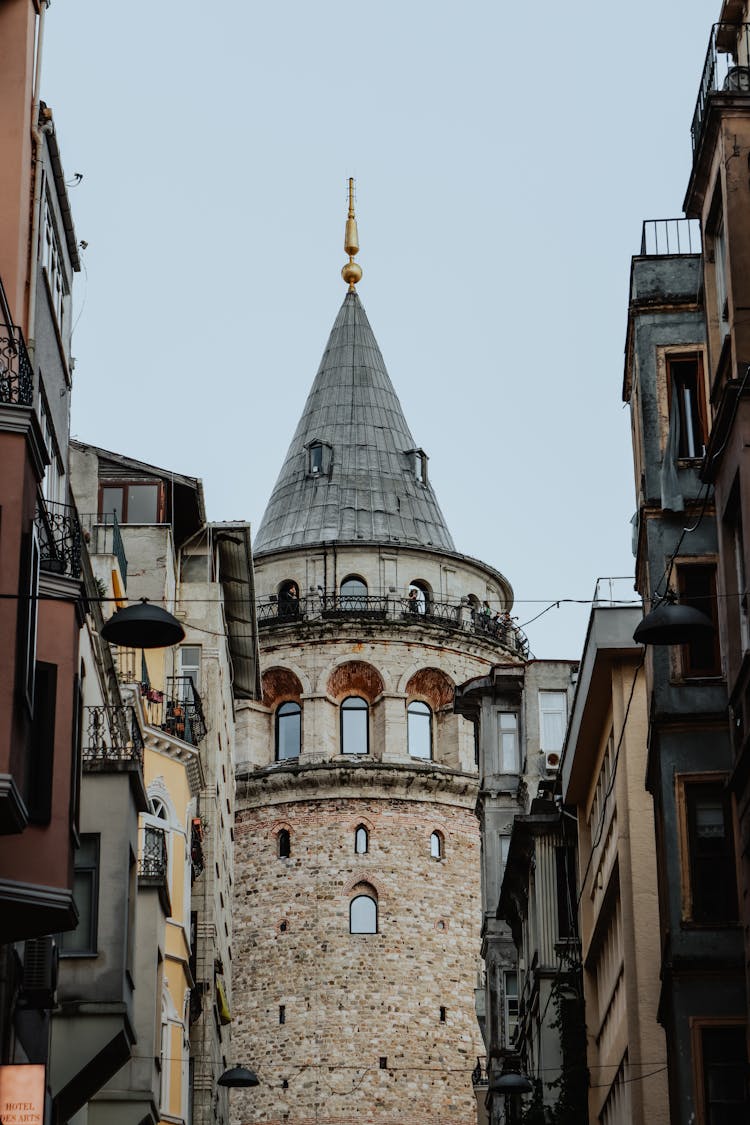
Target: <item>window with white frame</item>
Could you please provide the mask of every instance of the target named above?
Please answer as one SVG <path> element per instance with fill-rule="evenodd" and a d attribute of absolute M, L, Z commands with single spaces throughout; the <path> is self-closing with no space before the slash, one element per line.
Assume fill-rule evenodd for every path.
<path fill-rule="evenodd" d="M 180 668 L 180 674 L 183 680 L 188 679 L 192 682 L 192 685 L 196 692 L 200 693 L 201 653 L 201 646 L 195 645 L 184 645 L 179 648 Z"/>
<path fill-rule="evenodd" d="M 539 694 L 540 738 L 540 747 L 542 751 L 561 753 L 563 746 L 567 721 L 567 697 L 566 692 L 541 690 Z"/>
<path fill-rule="evenodd" d="M 49 459 L 49 463 L 46 467 L 42 484 L 42 494 L 45 500 L 51 503 L 59 503 L 64 502 L 64 474 L 59 454 L 53 426 L 45 396 L 41 392 L 39 407 L 40 422 L 45 446 Z"/>
<path fill-rule="evenodd" d="M 504 1024 L 505 1044 L 506 1048 L 512 1048 L 518 1024 L 519 1001 L 518 996 L 518 976 L 516 971 L 506 971 L 504 975 Z"/>
<path fill-rule="evenodd" d="M 51 295 L 53 308 L 59 329 L 62 333 L 66 294 L 63 267 L 63 260 L 51 206 L 48 198 L 45 193 L 43 208 L 43 227 L 42 264 L 45 271 Z"/>
<path fill-rule="evenodd" d="M 512 712 L 498 712 L 499 767 L 501 773 L 514 774 L 519 772 L 518 714 Z"/>

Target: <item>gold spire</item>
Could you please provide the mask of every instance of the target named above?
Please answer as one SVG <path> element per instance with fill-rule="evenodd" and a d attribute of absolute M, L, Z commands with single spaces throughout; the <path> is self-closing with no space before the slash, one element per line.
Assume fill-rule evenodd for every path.
<path fill-rule="evenodd" d="M 362 269 L 354 260 L 354 256 L 359 252 L 359 241 L 354 206 L 354 179 L 349 177 L 349 206 L 345 232 L 344 248 L 349 257 L 349 261 L 342 269 L 342 278 L 348 283 L 350 292 L 354 292 L 356 285 L 362 276 Z"/>

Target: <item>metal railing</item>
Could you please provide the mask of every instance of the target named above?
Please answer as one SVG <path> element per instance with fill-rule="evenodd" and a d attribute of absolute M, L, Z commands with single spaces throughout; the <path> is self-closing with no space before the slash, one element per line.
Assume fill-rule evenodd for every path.
<path fill-rule="evenodd" d="M 723 93 L 734 96 L 750 95 L 750 24 L 719 22 L 712 26 L 691 127 L 692 148 L 694 158 L 700 143 L 710 98 L 714 93 Z"/>
<path fill-rule="evenodd" d="M 118 563 L 123 582 L 123 588 L 126 589 L 128 564 L 118 520 L 115 512 L 97 514 L 87 513 L 79 515 L 84 537 L 91 555 L 113 555 Z"/>
<path fill-rule="evenodd" d="M 440 624 L 444 623 L 454 627 L 460 625 L 460 617 L 461 609 L 460 604 L 452 604 L 434 601 L 429 598 L 422 602 L 407 598 L 401 599 L 402 614 L 405 619 L 416 622 L 423 621 Z"/>
<path fill-rule="evenodd" d="M 635 576 L 605 576 L 597 578 L 592 603 L 593 607 L 606 606 L 624 606 L 641 605 L 641 600 L 635 589 Z"/>
<path fill-rule="evenodd" d="M 681 217 L 671 219 L 647 220 L 643 221 L 640 256 L 687 255 L 700 255 L 702 247 L 700 220 Z"/>
<path fill-rule="evenodd" d="M 151 825 L 144 826 L 143 847 L 138 866 L 138 875 L 142 878 L 158 879 L 165 880 L 167 876 L 168 862 L 166 838 L 164 829 Z"/>
<path fill-rule="evenodd" d="M 45 501 L 40 501 L 37 507 L 35 522 L 40 542 L 40 566 L 43 571 L 77 579 L 81 574 L 82 533 L 77 511 L 73 506 Z"/>
<path fill-rule="evenodd" d="M 513 623 L 494 618 L 480 611 L 472 614 L 472 628 L 474 632 L 484 634 L 496 640 L 504 647 L 518 654 L 524 659 L 528 659 L 530 651 L 528 639 L 523 631 Z"/>
<path fill-rule="evenodd" d="M 191 745 L 199 745 L 206 736 L 207 728 L 200 695 L 189 676 L 169 676 L 166 681 L 166 691 L 163 692 L 152 688 L 147 684 L 142 685 L 142 694 L 145 700 L 149 724 L 158 727 L 172 735 Z"/>
<path fill-rule="evenodd" d="M 10 405 L 31 406 L 33 402 L 33 371 L 21 329 L 0 324 L 0 403 Z"/>
<path fill-rule="evenodd" d="M 321 609 L 324 617 L 338 617 L 355 616 L 359 618 L 384 619 L 387 613 L 387 597 L 359 594 L 323 593 L 321 597 Z"/>
<path fill-rule="evenodd" d="M 134 762 L 142 764 L 144 744 L 135 709 L 129 705 L 94 705 L 86 707 L 87 722 L 83 756 L 84 764 Z"/>

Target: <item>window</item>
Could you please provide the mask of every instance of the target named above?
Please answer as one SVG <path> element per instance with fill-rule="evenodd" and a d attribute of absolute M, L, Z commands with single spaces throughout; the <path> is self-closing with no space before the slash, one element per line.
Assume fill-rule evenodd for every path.
<path fill-rule="evenodd" d="M 445 1023 L 447 1020 L 447 1010 L 445 1006 L 439 1006 L 439 1019 L 441 1023 Z"/>
<path fill-rule="evenodd" d="M 513 1044 L 517 1028 L 519 1007 L 518 994 L 518 977 L 515 971 L 504 972 L 504 1031 L 506 1048 L 510 1048 Z"/>
<path fill-rule="evenodd" d="M 278 707 L 276 714 L 276 760 L 281 761 L 298 758 L 301 750 L 301 706 L 295 702 L 285 702 Z"/>
<path fill-rule="evenodd" d="M 684 794 L 687 840 L 687 868 L 688 884 L 683 877 L 684 902 L 683 907 L 685 916 L 695 923 L 707 925 L 734 922 L 738 918 L 733 841 L 728 797 L 723 781 L 684 782 Z"/>
<path fill-rule="evenodd" d="M 506 774 L 515 774 L 519 772 L 518 717 L 516 713 L 498 712 L 499 762 L 500 772 Z"/>
<path fill-rule="evenodd" d="M 540 749 L 545 752 L 553 752 L 560 753 L 563 747 L 567 718 L 567 697 L 565 692 L 553 691 L 539 691 L 540 728 Z"/>
<path fill-rule="evenodd" d="M 417 482 L 423 484 L 427 484 L 427 468 L 428 458 L 425 452 L 420 449 L 414 449 L 406 451 L 406 455 L 409 460 L 411 469 Z"/>
<path fill-rule="evenodd" d="M 698 1041 L 695 1045 L 698 1064 L 696 1078 L 698 1098 L 698 1121 L 705 1125 L 743 1125 L 747 1122 L 748 1090 L 748 1063 L 745 1030 L 743 1023 L 723 1024 L 705 1022 L 693 1028 L 694 1034 L 698 1036 Z"/>
<path fill-rule="evenodd" d="M 377 933 L 377 901 L 368 894 L 361 894 L 354 897 L 350 903 L 350 933 Z"/>
<path fill-rule="evenodd" d="M 94 956 L 97 952 L 97 928 L 99 865 L 99 846 L 100 838 L 98 834 L 87 834 L 80 837 L 80 845 L 75 855 L 73 890 L 74 900 L 80 917 L 75 930 L 66 932 L 60 935 L 60 954 L 67 956 Z"/>
<path fill-rule="evenodd" d="M 115 513 L 118 523 L 123 524 L 156 524 L 164 521 L 165 515 L 163 508 L 163 488 L 161 482 L 142 481 L 134 482 L 105 481 L 100 484 L 99 505 L 99 517 Z"/>
<path fill-rule="evenodd" d="M 726 239 L 724 227 L 723 215 L 719 214 L 715 222 L 715 227 L 713 236 L 714 248 L 715 279 L 719 327 L 722 339 L 728 333 L 728 303 L 726 279 Z"/>
<path fill-rule="evenodd" d="M 20 606 L 18 616 L 19 654 L 20 658 L 17 665 L 19 677 L 18 685 L 32 714 L 34 709 L 39 581 L 40 567 L 40 547 L 36 528 L 33 524 L 30 533 L 24 537 Z"/>
<path fill-rule="evenodd" d="M 46 466 L 42 483 L 42 495 L 48 502 L 55 503 L 64 502 L 64 472 L 58 450 L 58 446 L 54 431 L 54 427 L 44 393 L 40 390 L 39 410 L 40 422 L 45 446 L 50 463 Z"/>
<path fill-rule="evenodd" d="M 676 397 L 676 415 L 679 420 L 679 441 L 677 447 L 677 457 L 682 458 L 700 458 L 704 455 L 707 432 L 703 386 L 703 367 L 700 353 L 667 357 L 668 388 L 671 395 Z"/>
<path fill-rule="evenodd" d="M 26 797 L 29 823 L 39 825 L 50 824 L 52 812 L 52 785 L 54 769 L 55 727 L 57 687 L 57 665 L 37 661 L 34 709 L 32 721 Z M 79 765 L 74 753 L 71 768 L 75 771 Z M 74 717 L 77 713 L 77 701 L 74 696 Z M 71 802 L 71 814 L 74 814 L 74 802 Z M 71 795 L 75 792 L 72 784 Z"/>
<path fill-rule="evenodd" d="M 570 848 L 566 846 L 555 847 L 558 932 L 559 938 L 563 940 L 575 937 L 577 932 L 577 898 L 573 856 Z"/>
<path fill-rule="evenodd" d="M 432 713 L 428 705 L 424 702 L 416 701 L 409 704 L 407 711 L 407 734 L 408 752 L 411 757 L 428 760 L 432 757 L 431 739 L 432 729 Z"/>
<path fill-rule="evenodd" d="M 45 193 L 43 204 L 43 229 L 42 264 L 45 271 L 48 284 L 54 312 L 59 330 L 62 334 L 66 292 L 63 271 L 63 261 L 55 223 L 49 199 Z"/>
<path fill-rule="evenodd" d="M 355 832 L 355 854 L 364 854 L 368 852 L 369 844 L 369 839 L 367 830 L 364 825 L 359 825 Z"/>
<path fill-rule="evenodd" d="M 309 476 L 316 476 L 329 475 L 331 470 L 332 460 L 332 448 L 329 443 L 320 441 L 313 441 L 306 447 L 307 453 L 307 472 Z"/>
<path fill-rule="evenodd" d="M 286 1020 L 286 1012 L 285 1005 L 281 1004 L 283 1005 L 279 1005 L 279 1024 L 281 1025 L 285 1024 Z"/>
<path fill-rule="evenodd" d="M 442 835 L 438 831 L 433 831 L 430 838 L 430 852 L 433 859 L 440 859 L 444 858 L 444 848 Z"/>
<path fill-rule="evenodd" d="M 195 691 L 200 693 L 201 646 L 186 645 L 180 647 L 179 651 L 180 665 L 180 673 L 182 677 L 190 680 Z"/>
<path fill-rule="evenodd" d="M 368 609 L 368 588 L 364 580 L 357 576 L 350 576 L 341 581 L 340 592 L 340 605 L 342 609 L 361 611 Z"/>
<path fill-rule="evenodd" d="M 342 702 L 340 710 L 340 730 L 341 754 L 367 755 L 369 747 L 368 740 L 369 710 L 367 702 L 359 697 L 352 696 L 347 698 Z"/>
<path fill-rule="evenodd" d="M 291 843 L 290 832 L 286 829 L 281 829 L 277 836 L 277 851 L 278 857 L 283 859 L 291 857 Z"/>
<path fill-rule="evenodd" d="M 504 870 L 507 864 L 511 840 L 511 836 L 506 834 L 501 834 L 499 838 L 500 844 L 500 860 L 502 869 Z"/>
<path fill-rule="evenodd" d="M 716 574 L 714 565 L 684 564 L 677 564 L 676 573 L 680 603 L 694 608 L 711 618 L 714 625 L 713 634 L 705 634 L 681 648 L 682 675 L 687 678 L 698 677 L 721 676 L 721 660 L 719 646 L 717 605 L 716 600 Z"/>
<path fill-rule="evenodd" d="M 300 610 L 300 600 L 298 584 L 292 580 L 287 580 L 281 584 L 278 594 L 278 617 L 281 619 L 298 619 Z"/>
<path fill-rule="evenodd" d="M 416 580 L 410 583 L 408 592 L 407 607 L 410 613 L 423 615 L 429 612 L 430 599 L 429 590 L 426 583 Z"/>

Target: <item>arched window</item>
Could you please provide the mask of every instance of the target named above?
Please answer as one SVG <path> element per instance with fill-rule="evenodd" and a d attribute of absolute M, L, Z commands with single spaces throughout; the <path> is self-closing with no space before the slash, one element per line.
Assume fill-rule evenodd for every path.
<path fill-rule="evenodd" d="M 280 586 L 278 592 L 278 617 L 281 619 L 295 619 L 299 617 L 300 607 L 299 585 L 293 580 L 286 580 Z"/>
<path fill-rule="evenodd" d="M 350 903 L 350 933 L 377 933 L 377 901 L 368 894 L 361 894 L 354 897 Z"/>
<path fill-rule="evenodd" d="M 368 852 L 369 842 L 368 833 L 366 827 L 363 825 L 359 825 L 355 832 L 355 854 L 364 854 Z"/>
<path fill-rule="evenodd" d="M 340 720 L 341 754 L 367 755 L 369 749 L 368 729 L 369 725 L 369 708 L 366 700 L 360 697 L 353 696 L 347 698 L 342 702 L 340 712 Z"/>
<path fill-rule="evenodd" d="M 276 760 L 281 761 L 298 758 L 300 754 L 301 744 L 301 706 L 295 702 L 285 702 L 279 706 L 276 712 Z"/>
<path fill-rule="evenodd" d="M 429 613 L 430 603 L 430 590 L 426 583 L 420 580 L 414 580 L 409 584 L 408 603 L 408 607 L 410 612 L 424 615 Z"/>
<path fill-rule="evenodd" d="M 286 829 L 281 829 L 277 836 L 277 852 L 279 858 L 289 858 L 291 854 L 291 839 L 289 831 Z"/>
<path fill-rule="evenodd" d="M 341 582 L 340 589 L 340 605 L 342 609 L 348 609 L 356 611 L 366 610 L 368 605 L 367 601 L 368 589 L 367 585 L 363 579 L 355 575 L 350 575 Z"/>
<path fill-rule="evenodd" d="M 430 849 L 432 858 L 439 859 L 444 858 L 444 841 L 441 833 L 437 831 L 433 831 L 430 838 Z"/>
<path fill-rule="evenodd" d="M 432 756 L 431 736 L 432 732 L 432 711 L 426 703 L 419 701 L 410 703 L 407 710 L 407 739 L 409 755 L 416 758 L 429 760 Z"/>

